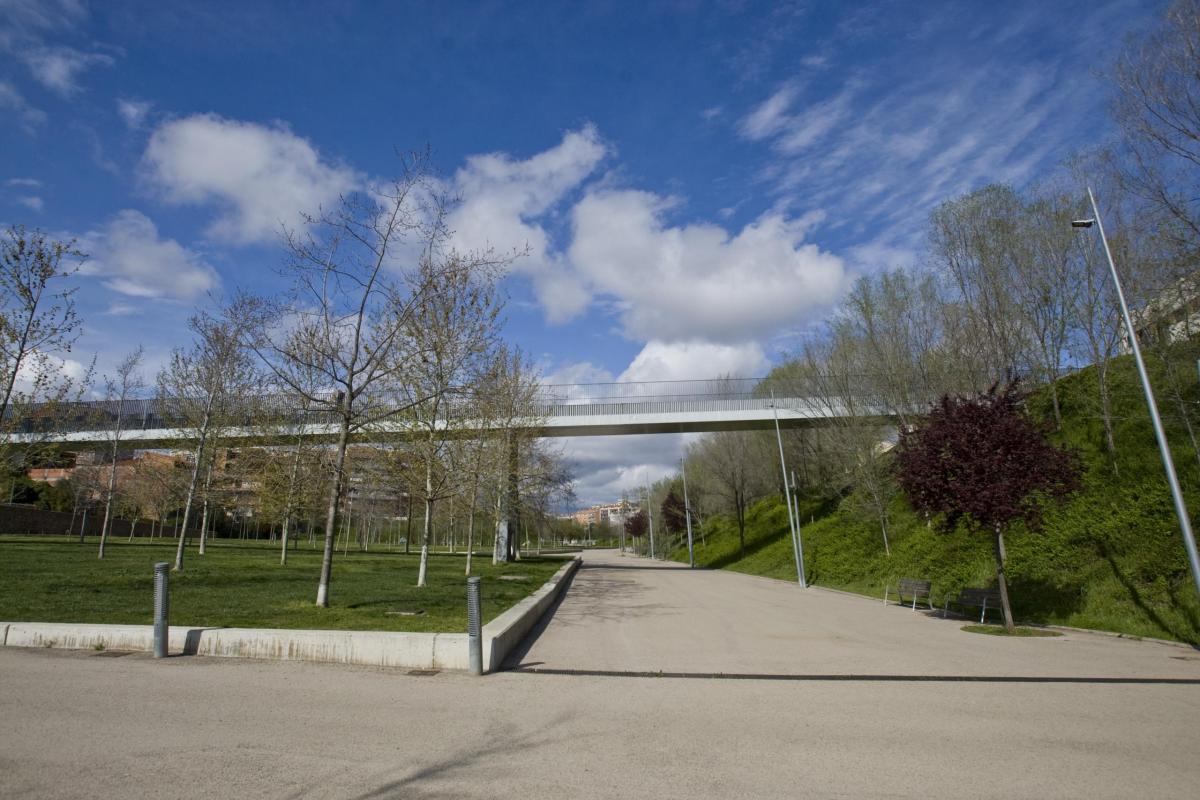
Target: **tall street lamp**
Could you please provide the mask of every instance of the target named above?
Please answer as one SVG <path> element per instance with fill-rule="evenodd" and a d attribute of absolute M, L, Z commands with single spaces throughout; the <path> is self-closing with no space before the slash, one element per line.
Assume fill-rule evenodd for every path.
<path fill-rule="evenodd" d="M 650 485 L 647 482 L 646 489 L 647 516 L 649 528 L 649 532 L 650 554 L 652 558 L 656 558 L 656 553 L 654 541 L 654 530 L 652 509 Z"/>
<path fill-rule="evenodd" d="M 1114 260 L 1105 234 L 1101 217 L 1092 190 L 1088 186 L 1087 191 L 1093 212 L 1093 218 L 1072 221 L 1072 226 L 1078 228 L 1089 228 L 1096 224 L 1110 269 L 1119 302 L 1121 313 L 1142 384 L 1183 537 L 1197 591 L 1200 594 L 1200 560 L 1189 516 L 1175 470 L 1168 443 L 1137 337 Z"/>
<path fill-rule="evenodd" d="M 799 585 L 803 588 L 807 587 L 806 578 L 804 572 L 802 545 L 799 529 L 798 506 L 793 510 L 792 495 L 788 485 L 788 475 L 774 394 L 772 389 L 771 396 L 771 404 L 781 464 L 781 470 L 784 484 L 785 502 L 787 506 L 789 526 L 793 547 L 795 564 Z"/>
<path fill-rule="evenodd" d="M 688 497 L 686 474 L 686 464 L 685 459 L 681 458 L 680 461 L 684 493 L 685 513 L 685 518 L 689 559 L 689 568 L 694 568 L 695 566 L 693 533 L 692 529 L 690 505 Z"/>

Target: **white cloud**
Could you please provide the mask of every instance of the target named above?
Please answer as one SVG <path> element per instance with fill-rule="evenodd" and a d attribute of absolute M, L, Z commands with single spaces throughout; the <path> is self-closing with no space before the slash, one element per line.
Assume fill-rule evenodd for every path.
<path fill-rule="evenodd" d="M 690 341 L 703 339 L 741 343 L 795 321 L 833 301 L 845 285 L 842 261 L 803 239 L 820 218 L 819 213 L 795 218 L 771 211 L 736 232 L 705 222 L 671 226 L 666 220 L 676 201 L 652 193 L 584 186 L 611 151 L 592 125 L 566 134 L 559 145 L 522 161 L 496 153 L 472 157 L 453 177 L 452 188 L 463 200 L 449 221 L 457 248 L 469 250 L 492 247 L 501 252 L 528 249 L 530 255 L 516 260 L 514 271 L 530 278 L 540 305 L 550 323 L 562 323 L 577 316 L 598 296 L 612 300 L 626 336 L 636 340 Z"/>
<path fill-rule="evenodd" d="M 679 461 L 687 444 L 697 438 L 697 434 L 655 434 L 597 437 L 569 437 L 557 440 L 562 444 L 566 458 L 576 474 L 575 489 L 580 507 L 602 502 L 612 502 L 624 496 L 634 499 L 643 493 L 648 482 L 653 483 L 677 472 Z"/>
<path fill-rule="evenodd" d="M 44 207 L 44 201 L 40 196 L 32 195 L 27 196 L 20 196 L 16 198 L 16 202 L 20 203 L 31 210 L 38 212 L 42 211 Z"/>
<path fill-rule="evenodd" d="M 349 167 L 324 161 L 313 144 L 279 124 L 270 126 L 225 119 L 214 114 L 202 114 L 165 122 L 154 131 L 142 160 L 147 179 L 160 189 L 167 201 L 178 204 L 198 205 L 215 203 L 221 210 L 208 232 L 211 238 L 238 244 L 273 241 L 282 225 L 298 225 L 302 213 L 312 213 L 337 201 L 340 194 L 350 192 L 361 184 L 362 178 Z"/>
<path fill-rule="evenodd" d="M 82 0 L 2 0 L 0 7 L 4 12 L 6 24 L 5 32 L 14 35 L 30 36 L 39 31 L 75 26 L 87 17 L 87 10 Z"/>
<path fill-rule="evenodd" d="M 593 290 L 617 298 L 624 332 L 633 339 L 745 341 L 791 323 L 834 301 L 845 285 L 842 259 L 803 241 L 806 233 L 820 218 L 818 214 L 795 219 L 770 211 L 734 234 L 711 222 L 672 226 L 663 221 L 671 201 L 647 192 L 602 190 L 590 193 L 572 210 L 574 237 L 569 252 L 571 264 Z"/>
<path fill-rule="evenodd" d="M 84 274 L 101 277 L 106 287 L 131 297 L 188 300 L 217 287 L 219 283 L 217 273 L 197 254 L 171 239 L 160 239 L 156 226 L 149 218 L 135 210 L 123 210 L 104 226 L 80 238 L 79 247 L 90 256 L 83 269 Z"/>
<path fill-rule="evenodd" d="M 801 153 L 831 133 L 843 127 L 843 123 L 851 116 L 855 90 L 849 89 L 839 93 L 828 100 L 814 105 L 784 120 L 776 145 L 782 151 L 791 154 Z"/>
<path fill-rule="evenodd" d="M 1106 135 L 1093 129 L 1106 99 L 1103 83 L 1087 72 L 1095 46 L 1113 31 L 1129 27 L 1132 4 L 1118 4 L 1066 27 L 1044 25 L 1044 15 L 997 10 L 911 15 L 882 28 L 873 12 L 847 12 L 837 39 L 819 53 L 826 61 L 801 59 L 788 79 L 768 90 L 740 119 L 738 129 L 743 138 L 767 144 L 766 162 L 758 173 L 759 183 L 785 207 L 801 211 L 820 207 L 838 227 L 840 240 L 860 247 L 857 262 L 871 248 L 880 254 L 921 249 L 929 212 L 939 203 L 990 182 L 1022 184 L 1048 172 L 1082 141 Z M 874 49 L 876 41 L 887 43 L 874 70 L 845 73 L 843 80 L 834 69 L 818 77 L 814 71 L 845 62 L 841 51 Z M 883 261 L 863 266 L 876 270 L 890 265 Z"/>
<path fill-rule="evenodd" d="M 43 185 L 41 181 L 33 178 L 13 178 L 5 181 L 5 186 L 10 187 L 22 187 L 34 189 L 39 188 Z"/>
<path fill-rule="evenodd" d="M 769 362 L 760 345 L 756 342 L 728 345 L 703 341 L 667 342 L 653 340 L 648 342 L 620 376 L 618 381 L 665 381 L 703 379 L 722 377 L 761 377 L 769 370 Z"/>
<path fill-rule="evenodd" d="M 560 385 L 602 383 L 609 383 L 614 381 L 614 376 L 610 371 L 589 361 L 584 361 L 563 365 L 543 376 L 542 383 L 548 385 Z"/>
<path fill-rule="evenodd" d="M 76 360 L 42 352 L 32 352 L 26 357 L 17 373 L 14 388 L 15 392 L 24 393 L 36 392 L 40 395 L 50 386 L 58 386 L 65 380 L 77 385 L 87 377 L 88 367 Z"/>
<path fill-rule="evenodd" d="M 101 53 L 87 53 L 65 46 L 56 47 L 38 47 L 26 50 L 22 57 L 35 79 L 44 86 L 68 98 L 79 90 L 78 76 L 93 66 L 112 66 L 115 62 L 111 56 Z"/>
<path fill-rule="evenodd" d="M 23 130 L 30 135 L 36 134 L 38 128 L 46 122 L 47 116 L 44 112 L 30 105 L 19 91 L 10 83 L 0 80 L 0 109 L 7 109 L 19 122 Z"/>
<path fill-rule="evenodd" d="M 117 107 L 118 113 L 127 127 L 132 130 L 139 129 L 153 106 L 149 101 L 142 101 L 122 98 L 117 100 Z"/>
<path fill-rule="evenodd" d="M 762 140 L 774 135 L 785 127 L 789 119 L 787 112 L 797 95 L 797 88 L 793 85 L 786 85 L 778 90 L 758 106 L 741 121 L 739 129 L 743 136 L 752 140 Z"/>
<path fill-rule="evenodd" d="M 454 245 L 465 250 L 481 250 L 491 247 L 500 252 L 523 251 L 528 247 L 528 254 L 514 263 L 514 271 L 532 278 L 535 292 L 548 320 L 553 323 L 565 322 L 579 313 L 590 301 L 590 295 L 573 275 L 555 247 L 546 225 L 558 205 L 593 172 L 610 151 L 593 126 L 589 125 L 580 130 L 567 133 L 559 144 L 526 160 L 515 160 L 503 152 L 473 156 L 454 176 L 454 188 L 464 200 L 448 221 L 455 233 Z"/>
<path fill-rule="evenodd" d="M 575 488 L 580 505 L 612 501 L 624 495 L 637 496 L 648 482 L 652 483 L 676 472 L 687 444 L 698 438 L 699 434 L 654 434 L 617 436 L 567 437 L 560 440 L 576 476 Z M 566 402 L 585 402 L 591 390 L 584 386 L 573 392 L 562 384 L 608 383 L 615 381 L 665 381 L 723 377 L 759 377 L 767 372 L 769 364 L 760 346 L 753 342 L 735 345 L 724 345 L 700 341 L 673 343 L 650 341 L 618 377 L 588 361 L 563 365 L 545 376 L 544 384 L 553 386 Z"/>

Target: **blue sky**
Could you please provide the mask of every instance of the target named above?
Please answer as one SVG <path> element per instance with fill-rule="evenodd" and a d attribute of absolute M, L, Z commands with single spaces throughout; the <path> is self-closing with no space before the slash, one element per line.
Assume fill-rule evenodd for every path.
<path fill-rule="evenodd" d="M 74 356 L 109 368 L 138 343 L 146 344 L 150 376 L 185 335 L 183 320 L 206 296 L 241 286 L 268 292 L 277 286 L 278 226 L 345 191 L 396 171 L 395 151 L 431 146 L 440 175 L 464 200 L 453 221 L 462 246 L 530 247 L 508 281 L 507 336 L 531 353 L 550 381 L 698 378 L 727 373 L 757 376 L 802 341 L 856 274 L 920 260 L 924 219 L 938 202 L 991 181 L 1027 183 L 1071 151 L 1111 136 L 1101 55 L 1127 34 L 1153 24 L 1160 2 L 590 3 L 154 3 L 0 0 L 0 213 L 0 219 L 77 237 L 92 257 L 79 280 L 79 304 L 87 325 Z M 600 501 L 670 471 L 682 440 L 630 438 L 567 443 L 579 466 L 581 500 Z"/>

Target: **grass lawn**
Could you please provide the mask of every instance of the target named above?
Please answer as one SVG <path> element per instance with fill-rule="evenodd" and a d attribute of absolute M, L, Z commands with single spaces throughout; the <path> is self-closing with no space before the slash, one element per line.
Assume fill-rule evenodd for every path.
<path fill-rule="evenodd" d="M 965 625 L 960 629 L 966 632 L 990 635 L 1025 637 L 1055 637 L 1062 636 L 1061 632 L 1041 628 L 1017 627 L 1010 633 L 1003 625 L 983 625 Z"/>
<path fill-rule="evenodd" d="M 419 556 L 384 551 L 335 553 L 328 610 L 314 606 L 321 552 L 303 548 L 289 553 L 287 566 L 280 566 L 277 546 L 219 540 L 200 558 L 192 544 L 185 557 L 185 572 L 171 574 L 170 620 L 173 625 L 313 629 L 466 632 L 466 600 L 465 555 L 431 555 L 426 588 L 415 588 Z M 64 538 L 0 536 L 0 620 L 96 623 L 152 624 L 153 563 L 174 560 L 173 540 L 124 542 L 110 540 L 104 561 L 96 559 L 98 542 L 90 536 L 84 545 Z M 492 566 L 489 553 L 474 559 L 474 574 L 482 577 L 484 620 L 489 621 L 542 585 L 563 563 L 563 558 L 529 556 L 516 563 Z M 402 616 L 386 612 L 424 610 L 423 616 Z M 501 575 L 526 576 L 517 580 L 498 580 Z"/>

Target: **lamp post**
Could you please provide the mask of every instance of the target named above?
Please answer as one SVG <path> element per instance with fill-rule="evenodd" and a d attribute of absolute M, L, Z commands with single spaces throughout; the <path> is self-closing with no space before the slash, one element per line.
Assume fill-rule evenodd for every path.
<path fill-rule="evenodd" d="M 686 467 L 685 460 L 681 458 L 680 461 L 684 493 L 685 513 L 685 517 L 687 536 L 689 559 L 689 568 L 695 568 L 694 549 L 694 543 L 692 529 L 690 507 L 688 496 L 686 476 Z"/>
<path fill-rule="evenodd" d="M 781 470 L 784 484 L 785 498 L 788 514 L 789 528 L 792 540 L 795 564 L 797 570 L 798 582 L 802 588 L 806 588 L 806 579 L 804 574 L 802 558 L 802 546 L 799 539 L 798 520 L 795 516 L 792 501 L 792 496 L 789 488 L 787 470 L 773 390 L 770 395 L 775 429 L 781 464 Z"/>
<path fill-rule="evenodd" d="M 654 538 L 654 532 L 652 508 L 650 485 L 647 482 L 646 489 L 647 519 L 649 528 L 650 558 L 656 558 Z"/>
<path fill-rule="evenodd" d="M 1178 518 L 1194 581 L 1198 593 L 1200 593 L 1200 560 L 1189 516 L 1175 470 L 1168 443 L 1149 378 L 1120 280 L 1104 230 L 1102 220 L 1092 190 L 1088 186 L 1087 191 L 1093 212 L 1093 218 L 1072 221 L 1072 226 L 1078 228 L 1089 228 L 1096 224 L 1110 269 L 1126 331 L 1142 384 L 1160 452 Z"/>

